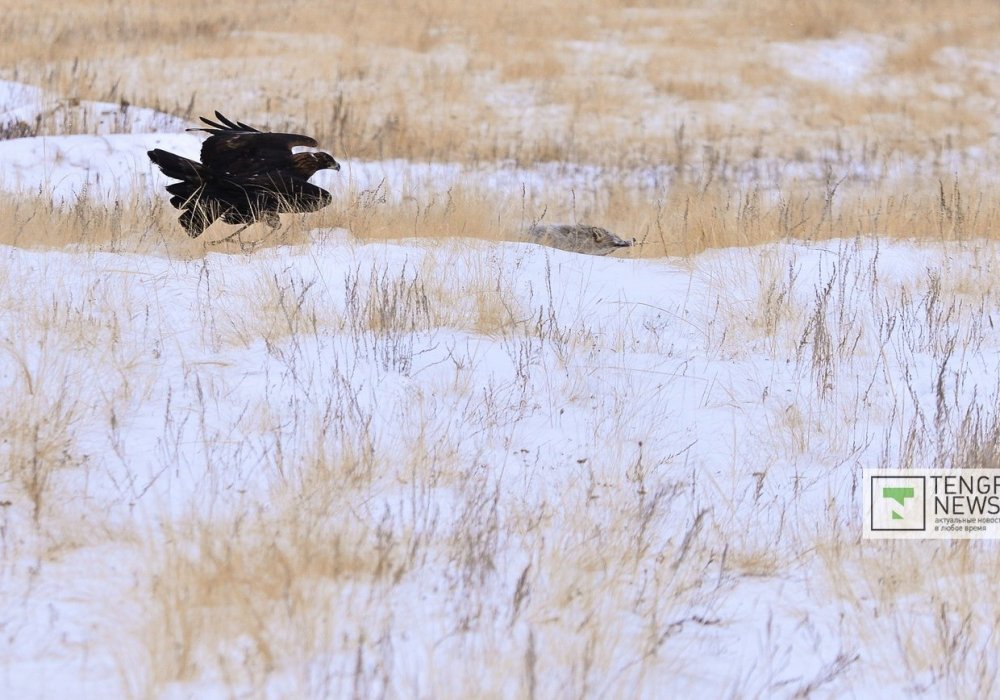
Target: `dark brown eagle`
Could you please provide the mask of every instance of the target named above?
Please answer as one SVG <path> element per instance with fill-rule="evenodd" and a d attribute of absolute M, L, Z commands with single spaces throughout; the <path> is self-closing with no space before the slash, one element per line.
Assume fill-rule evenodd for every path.
<path fill-rule="evenodd" d="M 330 168 L 339 171 L 340 165 L 330 154 L 323 152 L 292 153 L 293 146 L 318 147 L 317 141 L 311 137 L 295 134 L 262 132 L 241 122 L 233 122 L 217 111 L 215 115 L 219 123 L 201 117 L 210 128 L 188 129 L 212 134 L 202 145 L 200 163 L 160 149 L 148 150 L 148 157 L 169 177 L 180 181 L 167 186 L 171 204 L 182 211 L 179 220 L 191 237 L 196 237 L 220 217 L 227 224 L 244 224 L 244 228 L 258 221 L 263 221 L 273 228 L 280 227 L 279 213 L 310 212 L 326 207 L 333 199 L 329 192 L 307 181 L 318 170 Z"/>

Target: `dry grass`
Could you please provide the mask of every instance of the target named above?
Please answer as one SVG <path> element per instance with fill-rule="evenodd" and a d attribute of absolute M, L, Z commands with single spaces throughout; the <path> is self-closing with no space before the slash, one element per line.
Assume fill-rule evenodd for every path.
<path fill-rule="evenodd" d="M 505 192 L 462 182 L 445 191 L 385 184 L 364 190 L 348 179 L 321 213 L 285 217 L 283 229 L 253 248 L 211 244 L 232 229 L 219 225 L 197 240 L 186 238 L 164 201 L 136 195 L 111 204 L 84 198 L 56 205 L 47 195 L 0 194 L 0 241 L 13 257 L 30 248 L 77 253 L 86 284 L 74 293 L 14 259 L 5 263 L 0 310 L 17 330 L 0 339 L 10 372 L 0 377 L 0 584 L 26 588 L 0 619 L 12 650 L 38 621 L 15 612 L 48 602 L 35 582 L 62 583 L 56 570 L 82 521 L 91 545 L 125 548 L 132 562 L 120 595 L 136 613 L 104 641 L 117 657 L 116 692 L 148 697 L 207 682 L 233 696 L 611 696 L 642 693 L 657 676 L 705 690 L 695 673 L 707 657 L 754 655 L 763 665 L 724 689 L 734 695 L 846 693 L 885 682 L 920 692 L 986 697 L 997 692 L 996 606 L 977 594 L 997 555 L 991 544 L 858 543 L 844 507 L 857 466 L 996 466 L 1000 449 L 997 391 L 979 387 L 964 358 L 988 356 L 997 290 L 993 248 L 1000 222 L 989 107 L 1000 95 L 991 66 L 1000 17 L 992 3 L 828 2 L 473 2 L 137 4 L 44 0 L 1 8 L 0 77 L 41 85 L 66 101 L 96 99 L 152 106 L 189 119 L 217 108 L 251 123 L 314 133 L 343 160 L 403 158 L 490 168 L 593 164 L 599 174 L 584 188 L 552 182 Z M 519 286 L 526 263 L 509 251 L 442 239 L 512 240 L 538 219 L 596 223 L 642 244 L 621 256 L 686 256 L 709 308 L 666 308 L 639 331 L 557 314 L 553 265 L 529 295 Z M 964 261 L 932 263 L 910 278 L 886 282 L 866 249 L 895 238 L 933 242 Z M 345 256 L 399 238 L 439 239 L 392 258 L 322 270 L 307 245 L 337 227 L 349 233 Z M 747 269 L 693 259 L 704 251 L 788 240 L 826 243 L 830 264 L 804 272 L 792 248 L 762 249 Z M 846 45 L 871 52 L 858 84 L 787 72 Z M 6 138 L 65 130 L 65 112 L 51 111 L 34 125 L 0 124 Z M 685 411 L 649 415 L 644 409 L 674 391 L 692 397 Z M 620 367 L 622 352 L 641 342 L 657 362 L 647 368 Z M 756 647 L 735 649 L 726 635 L 749 619 Z M 737 364 L 755 354 L 773 361 L 771 377 Z M 823 662 L 790 680 L 784 669 L 813 658 Z M 553 453 L 549 440 L 566 430 L 580 433 Z M 728 452 L 700 454 L 692 434 Z M 232 362 L 248 369 L 237 378 L 223 373 Z M 804 629 L 813 646 L 790 646 Z"/>
<path fill-rule="evenodd" d="M 631 683 L 664 665 L 658 650 L 683 624 L 686 604 L 707 604 L 712 591 L 698 593 L 714 556 L 701 529 L 708 527 L 700 514 L 683 536 L 665 541 L 657 525 L 669 510 L 670 492 L 614 494 L 601 490 L 608 502 L 594 503 L 592 481 L 568 490 L 564 498 L 580 510 L 559 527 L 558 541 L 547 547 L 538 539 L 544 513 L 501 492 L 494 478 L 481 470 L 444 473 L 445 455 L 434 450 L 435 460 L 412 465 L 420 494 L 412 510 L 359 508 L 358 497 L 373 497 L 398 460 L 395 454 L 375 452 L 374 469 L 357 479 L 353 455 L 325 456 L 304 462 L 282 487 L 275 489 L 268 508 L 224 523 L 194 519 L 162 534 L 166 541 L 155 550 L 146 614 L 136 636 L 148 657 L 137 660 L 127 684 L 151 695 L 170 684 L 216 676 L 230 689 L 261 693 L 278 689 L 296 696 L 369 695 L 391 688 L 411 695 L 433 689 L 435 696 L 459 697 L 474 693 L 548 693 L 568 685 L 585 696 L 606 685 L 616 657 L 624 653 L 641 661 L 626 676 Z M 394 659 L 412 629 L 434 623 L 398 594 L 406 590 L 444 604 L 450 618 L 434 648 L 413 647 L 415 668 Z M 456 492 L 455 514 L 441 512 L 426 499 L 434 489 L 448 485 Z M 595 534 L 591 522 L 611 506 L 618 514 L 611 526 Z M 635 621 L 640 633 L 623 637 L 615 624 L 624 616 Z M 512 571 L 503 560 L 518 549 L 530 555 Z M 323 675 L 309 673 L 310 663 L 321 658 Z M 496 646 L 489 641 L 512 635 L 515 643 Z M 329 488 L 331 477 L 344 487 L 338 495 Z M 426 672 L 454 665 L 446 674 Z"/>
<path fill-rule="evenodd" d="M 641 245 L 620 255 L 644 257 L 685 256 L 713 248 L 754 245 L 789 239 L 821 240 L 849 235 L 937 241 L 965 241 L 996 238 L 1000 229 L 1000 198 L 989 184 L 977 178 L 931 181 L 904 179 L 874 187 L 863 180 L 834 180 L 832 168 L 824 186 L 798 182 L 779 189 L 737 185 L 726 175 L 727 165 L 720 162 L 715 169 L 721 176 L 701 182 L 680 183 L 663 190 L 634 189 L 612 182 L 588 192 L 544 190 L 535 194 L 487 192 L 476 186 L 456 186 L 443 193 L 394 192 L 383 183 L 368 191 L 350 187 L 338 192 L 334 204 L 316 214 L 284 217 L 284 228 L 272 235 L 261 224 L 240 236 L 244 244 L 260 244 L 255 249 L 308 242 L 314 229 L 341 228 L 360 240 L 471 238 L 516 241 L 533 221 L 597 222 Z M 31 248 L 81 247 L 120 252 L 151 252 L 186 257 L 215 252 L 243 253 L 239 241 L 217 245 L 233 228 L 220 223 L 198 239 L 189 239 L 174 219 L 176 212 L 160 201 L 136 197 L 110 205 L 84 198 L 58 205 L 45 195 L 27 196 L 0 193 L 0 243 Z"/>
<path fill-rule="evenodd" d="M 470 186 L 437 191 L 346 188 L 334 206 L 283 233 L 272 242 L 305 241 L 306 226 L 340 226 L 363 240 L 412 235 L 516 239 L 527 222 L 539 219 L 593 222 L 644 242 L 640 256 L 684 255 L 711 247 L 752 244 L 793 236 L 813 239 L 849 233 L 955 239 L 993 235 L 996 214 L 989 106 L 996 93 L 989 70 L 993 14 L 980 2 L 945 10 L 936 4 L 882 3 L 724 3 L 709 9 L 690 3 L 638 8 L 607 0 L 570 8 L 560 3 L 519 3 L 501 8 L 441 0 L 413 9 L 385 5 L 296 3 L 285 7 L 202 6 L 109 8 L 105 3 L 74 2 L 47 13 L 44 8 L 9 7 L 3 21 L 20 28 L 0 51 L 0 75 L 41 85 L 69 101 L 89 98 L 152 105 L 187 118 L 221 108 L 250 122 L 314 133 L 343 160 L 396 157 L 480 165 L 506 160 L 524 166 L 540 163 L 597 164 L 606 170 L 594 191 L 503 192 Z M 5 203 L 3 240 L 20 245 L 58 245 L 113 233 L 144 230 L 143 241 L 174 235 L 168 216 L 143 201 L 122 202 L 120 216 L 79 203 L 76 222 L 55 221 L 42 202 Z M 788 74 L 786 67 L 821 61 L 826 46 L 859 46 L 869 57 L 859 86 Z M 57 110 L 30 127 L 31 133 L 65 131 L 66 112 Z M 618 168 L 658 168 L 653 182 L 622 184 Z M 203 247 L 177 241 L 177 248 L 196 255 Z"/>
<path fill-rule="evenodd" d="M 221 108 L 250 122 L 314 132 L 343 159 L 399 157 L 474 162 L 509 158 L 521 163 L 555 160 L 615 166 L 674 162 L 669 135 L 682 122 L 697 149 L 729 133 L 739 162 L 754 154 L 777 158 L 834 147 L 836 131 L 854 147 L 875 143 L 920 157 L 931 141 L 957 137 L 939 86 L 987 101 L 997 98 L 993 81 L 978 68 L 960 69 L 934 60 L 943 47 L 978 58 L 991 50 L 999 19 L 985 0 L 954 7 L 937 3 L 791 2 L 729 2 L 707 8 L 689 2 L 640 9 L 612 0 L 576 4 L 519 2 L 502 6 L 437 0 L 414 8 L 381 3 L 251 5 L 232 3 L 122 6 L 91 2 L 6 7 L 3 21 L 9 41 L 0 50 L 0 76 L 40 85 L 70 99 L 99 99 L 154 106 L 187 118 Z M 869 81 L 880 86 L 878 99 L 826 90 L 817 82 L 790 80 L 768 41 L 800 42 L 808 65 L 811 40 L 844 40 L 886 48 L 887 57 L 871 63 Z M 878 115 L 905 113 L 906 129 L 891 119 L 880 124 Z M 982 140 L 989 133 L 979 129 L 963 141 Z M 773 101 L 761 114 L 760 97 Z"/>
<path fill-rule="evenodd" d="M 873 614 L 852 616 L 850 634 L 865 643 L 875 668 L 886 669 L 875 674 L 874 682 L 880 683 L 890 678 L 888 664 L 901 664 L 910 680 L 909 691 L 917 693 L 927 690 L 939 678 L 941 691 L 956 696 L 988 696 L 997 692 L 1000 676 L 994 653 L 996 646 L 990 631 L 1000 619 L 1000 611 L 990 598 L 981 596 L 975 583 L 983 572 L 997 564 L 997 550 L 994 543 L 957 541 L 948 543 L 906 542 L 870 543 L 862 552 L 850 551 L 840 542 L 820 546 L 817 551 L 833 582 L 832 591 L 850 607 L 878 612 Z"/>

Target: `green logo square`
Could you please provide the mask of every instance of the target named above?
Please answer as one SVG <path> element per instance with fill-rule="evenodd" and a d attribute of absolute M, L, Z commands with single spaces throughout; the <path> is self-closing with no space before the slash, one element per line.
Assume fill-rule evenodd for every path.
<path fill-rule="evenodd" d="M 871 528 L 872 532 L 885 531 L 924 531 L 926 527 L 926 476 L 871 476 Z"/>

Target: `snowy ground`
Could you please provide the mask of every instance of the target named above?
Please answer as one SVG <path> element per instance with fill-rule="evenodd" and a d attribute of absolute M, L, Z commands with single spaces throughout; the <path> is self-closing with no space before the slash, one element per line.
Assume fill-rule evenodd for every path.
<path fill-rule="evenodd" d="M 1000 333 L 984 328 L 981 301 L 966 298 L 942 320 L 927 297 L 926 281 L 993 264 L 996 250 L 943 255 L 934 248 L 784 245 L 707 254 L 686 262 L 598 259 L 531 246 L 467 241 L 356 245 L 319 230 L 313 245 L 183 262 L 162 257 L 1 250 L 0 381 L 10 399 L 3 420 L 16 431 L 0 444 L 14 477 L 4 487 L 3 694 L 11 697 L 102 696 L 145 685 L 153 671 L 132 655 L 148 641 L 150 595 L 160 551 L 189 527 L 221 526 L 319 498 L 313 526 L 324 543 L 380 531 L 426 552 L 390 582 L 310 574 L 323 604 L 314 611 L 337 631 L 301 658 L 276 652 L 275 667 L 259 682 L 270 693 L 340 694 L 356 684 L 354 641 L 387 634 L 388 684 L 399 693 L 436 696 L 471 687 L 434 676 L 430 669 L 521 658 L 534 634 L 541 691 L 550 696 L 575 685 L 573 663 L 557 664 L 561 636 L 586 622 L 564 579 L 579 575 L 592 616 L 619 629 L 598 636 L 602 670 L 592 669 L 593 692 L 752 694 L 807 688 L 835 668 L 833 691 L 863 690 L 869 682 L 905 687 L 852 627 L 863 611 L 840 605 L 824 562 L 809 550 L 829 539 L 853 546 L 860 528 L 859 466 L 897 463 L 914 427 L 928 432 L 922 458 L 929 466 L 955 449 L 952 432 L 979 396 L 996 395 Z M 484 528 L 495 518 L 494 547 L 464 573 L 449 543 L 462 531 Z M 938 380 L 957 423 L 935 430 Z M 201 669 L 239 638 L 192 648 Z M 523 687 L 520 669 L 504 682 L 501 665 L 482 679 L 498 689 Z M 212 672 L 177 687 L 178 697 L 211 691 Z M 50 467 L 42 498 L 32 502 L 30 476 Z M 371 303 L 397 302 L 392 318 L 373 323 Z M 510 598 L 528 574 L 532 593 L 512 614 Z M 312 673 L 330 673 L 322 688 L 300 680 Z M 473 599 L 481 616 L 462 628 Z M 644 653 L 652 624 L 662 638 Z M 364 601 L 378 623 L 353 612 Z M 960 339 L 962 354 L 946 350 L 951 337 Z M 818 294 L 827 279 L 835 284 L 828 298 Z M 768 312 L 766 298 L 788 295 Z M 253 690 L 247 679 L 228 687 Z"/>
<path fill-rule="evenodd" d="M 121 199 L 136 191 L 166 197 L 161 188 L 168 182 L 149 161 L 145 153 L 152 148 L 161 148 L 197 159 L 204 135 L 184 131 L 198 125 L 149 108 L 83 101 L 70 104 L 33 86 L 0 80 L 0 126 L 16 122 L 33 123 L 41 114 L 63 114 L 54 133 L 48 131 L 35 137 L 0 140 L 0 189 L 16 192 L 45 192 L 64 202 L 82 195 L 110 200 Z M 400 160 L 370 161 L 351 159 L 344 160 L 342 172 L 322 171 L 314 176 L 313 182 L 332 191 L 374 191 L 393 198 L 428 197 L 461 187 L 489 192 L 524 193 L 528 198 L 546 195 L 561 199 L 598 200 L 610 189 L 624 188 L 647 192 L 655 198 L 680 176 L 672 165 L 661 164 L 640 168 L 603 168 L 555 162 L 524 167 L 508 162 L 467 165 L 452 163 L 417 163 Z M 706 177 L 773 190 L 801 181 L 821 182 L 831 174 L 855 182 L 874 182 L 886 177 L 913 176 L 941 171 L 978 173 L 980 168 L 989 169 L 989 161 L 982 149 L 972 148 L 960 151 L 947 149 L 926 159 L 897 154 L 873 160 L 850 160 L 845 153 L 822 153 L 814 160 L 799 162 L 764 157 L 713 165 L 694 161 L 687 176 Z M 824 71 L 840 67 L 844 81 L 864 72 L 864 57 L 877 53 L 866 45 L 832 44 L 809 50 L 795 65 L 804 70 L 818 71 L 815 79 L 825 79 Z M 792 52 L 792 45 L 774 45 L 776 55 Z"/>
<path fill-rule="evenodd" d="M 988 692 L 997 675 L 997 656 L 988 654 L 997 606 L 949 596 L 982 587 L 982 564 L 956 573 L 947 544 L 860 544 L 860 467 L 950 466 L 996 430 L 1000 332 L 995 326 L 996 245 L 934 246 L 844 240 L 716 251 L 681 260 L 629 260 L 578 255 L 532 245 L 463 239 L 360 244 L 340 230 L 314 230 L 310 244 L 179 260 L 163 250 L 146 255 L 0 247 L 0 464 L 0 695 L 7 697 L 277 697 L 531 695 L 552 696 L 784 696 Z M 84 182 L 113 195 L 156 184 L 143 152 L 154 145 L 195 156 L 199 140 L 193 135 L 147 132 L 0 141 L 3 186 L 75 196 Z M 372 187 L 388 174 L 419 189 L 465 176 L 459 167 L 359 164 L 352 175 Z M 914 561 L 929 577 L 887 592 L 881 558 Z M 529 175 L 511 169 L 510 180 L 484 183 L 513 187 Z"/>

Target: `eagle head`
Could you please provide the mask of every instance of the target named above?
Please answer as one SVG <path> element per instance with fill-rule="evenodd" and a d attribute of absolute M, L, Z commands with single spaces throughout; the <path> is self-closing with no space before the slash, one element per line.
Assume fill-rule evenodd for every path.
<path fill-rule="evenodd" d="M 301 153 L 293 154 L 292 159 L 297 170 L 307 179 L 319 170 L 326 169 L 333 169 L 339 171 L 341 167 L 339 163 L 335 160 L 333 156 L 325 152 L 307 152 Z"/>

